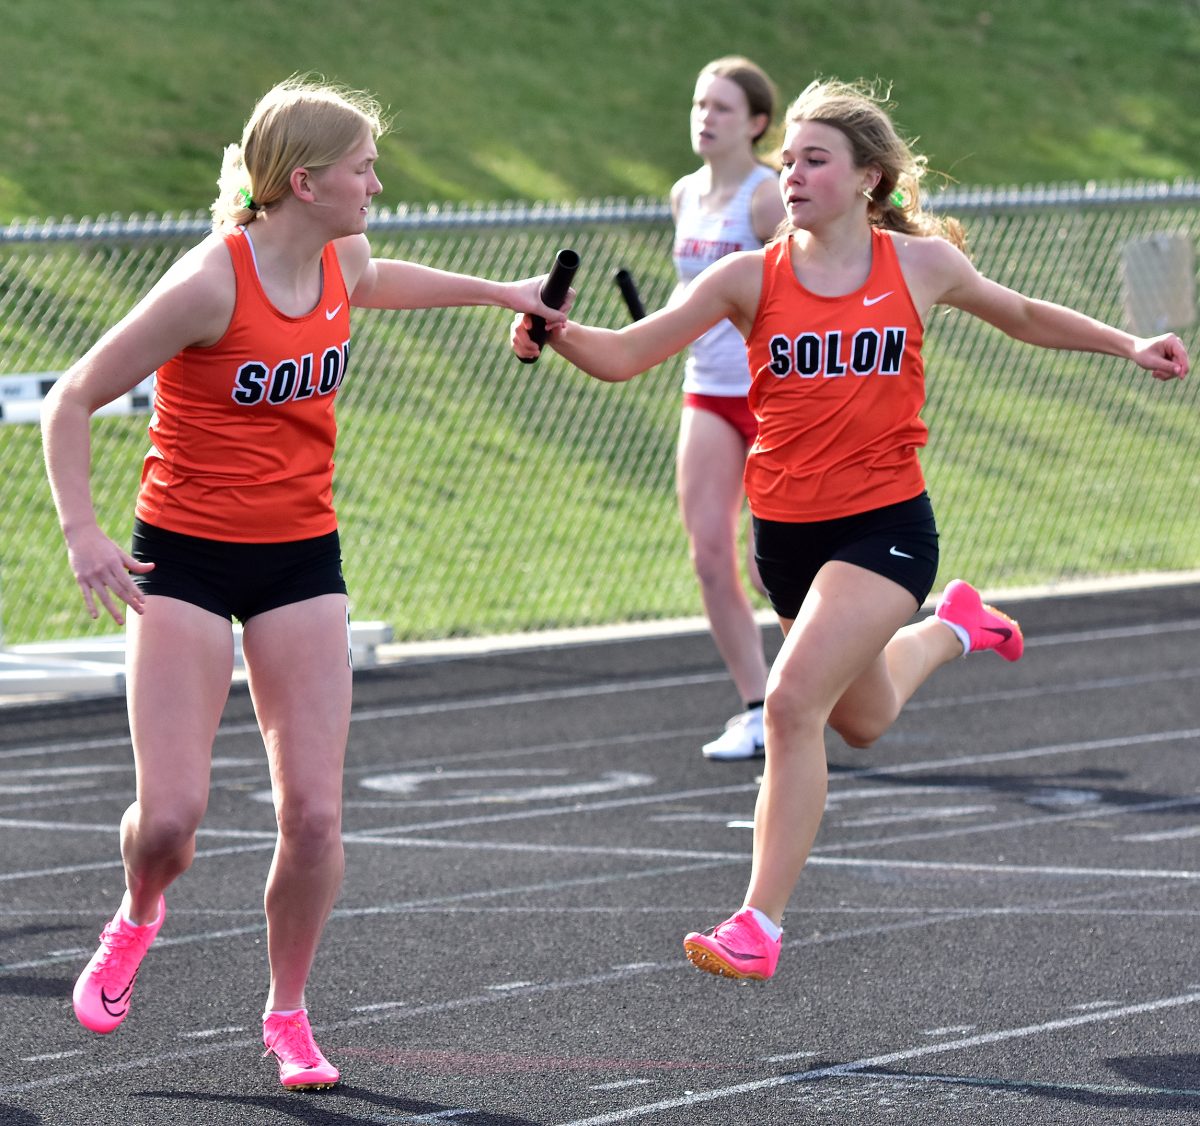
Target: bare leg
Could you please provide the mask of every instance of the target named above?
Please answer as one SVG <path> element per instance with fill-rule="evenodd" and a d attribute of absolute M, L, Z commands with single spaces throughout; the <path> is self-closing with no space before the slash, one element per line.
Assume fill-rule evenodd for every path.
<path fill-rule="evenodd" d="M 267 1010 L 294 1010 L 305 1006 L 305 987 L 325 924 L 340 889 L 344 870 L 341 830 L 342 776 L 350 713 L 352 673 L 349 667 L 345 596 L 325 595 L 257 615 L 246 624 L 243 641 L 253 698 L 269 759 L 279 836 L 265 892 L 270 976 Z"/>
<path fill-rule="evenodd" d="M 744 498 L 742 479 L 746 454 L 744 439 L 736 429 L 712 412 L 685 407 L 682 412 L 677 461 L 677 482 L 681 513 L 712 636 L 743 701 L 764 699 L 767 673 L 761 634 L 739 573 L 739 529 Z M 757 569 L 750 576 L 757 586 Z"/>
<path fill-rule="evenodd" d="M 229 690 L 233 661 L 232 628 L 228 620 L 183 601 L 160 596 L 148 596 L 143 615 L 131 615 L 128 628 L 128 704 L 136 772 L 136 799 L 123 815 L 121 833 L 127 890 L 122 908 L 133 923 L 153 922 L 163 890 L 192 864 L 196 833 L 207 806 L 212 745 Z"/>
<path fill-rule="evenodd" d="M 842 695 L 830 716 L 830 724 L 851 746 L 868 747 L 886 732 L 913 694 L 937 668 L 963 655 L 962 645 L 950 629 L 936 618 L 931 616 L 921 621 L 901 628 L 888 643 L 880 659 L 875 661 Z"/>
<path fill-rule="evenodd" d="M 859 737 L 878 737 L 895 718 L 903 704 L 933 670 L 963 652 L 949 628 L 935 621 L 901 629 L 916 609 L 914 597 L 892 581 L 852 565 L 832 561 L 821 569 L 794 623 L 784 623 L 787 637 L 771 671 L 765 712 L 767 760 L 756 808 L 752 871 L 745 904 L 757 908 L 778 923 L 808 857 L 824 811 L 827 786 L 824 728 L 835 712 L 841 727 Z M 876 692 L 885 702 L 873 703 Z"/>

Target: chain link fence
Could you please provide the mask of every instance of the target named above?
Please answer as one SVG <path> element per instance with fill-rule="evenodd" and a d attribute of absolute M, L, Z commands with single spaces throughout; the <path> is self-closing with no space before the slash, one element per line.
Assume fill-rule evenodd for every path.
<path fill-rule="evenodd" d="M 355 618 L 387 621 L 398 640 L 425 640 L 696 615 L 701 609 L 674 498 L 674 456 L 683 360 L 677 358 L 625 385 L 598 384 L 548 353 L 534 366 L 520 365 L 507 349 L 508 314 L 488 309 L 355 313 L 352 368 L 339 396 L 340 437 L 335 489 Z M 923 459 L 943 535 L 940 585 L 960 574 L 992 589 L 1076 578 L 1191 569 L 1200 564 L 1200 422 L 1191 383 L 1162 385 L 1114 358 L 1052 353 L 1022 345 L 962 314 L 938 310 L 930 317 L 926 348 L 931 442 Z M 935 206 L 964 220 L 976 264 L 998 282 L 1142 331 L 1187 330 L 1196 315 L 1194 250 L 1200 221 L 1200 184 L 943 192 Z M 0 391 L 53 378 L 124 314 L 173 260 L 208 230 L 200 215 L 29 223 L 0 230 Z M 662 203 L 610 201 L 587 204 L 404 209 L 372 216 L 374 253 L 502 279 L 544 272 L 561 246 L 579 252 L 577 320 L 616 327 L 629 319 L 612 277 L 622 266 L 634 274 L 647 310 L 663 305 L 673 285 L 670 216 Z M 44 477 L 36 425 L 0 423 L 0 476 L 6 489 L 0 524 L 0 641 L 10 644 L 111 632 L 111 623 L 89 623 L 71 578 Z M 97 511 L 110 536 L 127 541 L 147 420 L 134 408 L 94 420 L 93 477 Z"/>

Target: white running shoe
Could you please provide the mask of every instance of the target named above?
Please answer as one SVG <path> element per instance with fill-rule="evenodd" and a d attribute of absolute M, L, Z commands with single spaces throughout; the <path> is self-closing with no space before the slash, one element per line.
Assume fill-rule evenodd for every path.
<path fill-rule="evenodd" d="M 763 709 L 758 707 L 731 717 L 722 735 L 702 747 L 702 754 L 707 759 L 718 761 L 739 761 L 765 757 L 764 744 Z"/>

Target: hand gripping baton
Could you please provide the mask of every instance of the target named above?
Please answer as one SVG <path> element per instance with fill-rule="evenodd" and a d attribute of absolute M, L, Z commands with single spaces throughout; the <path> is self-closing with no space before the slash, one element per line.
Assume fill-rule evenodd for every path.
<path fill-rule="evenodd" d="M 551 270 L 539 292 L 540 299 L 546 306 L 557 309 L 561 308 L 566 299 L 574 275 L 580 263 L 579 255 L 575 251 L 568 249 L 559 249 Z M 534 315 L 529 332 L 530 339 L 540 346 L 544 344 L 547 334 L 547 327 L 544 318 Z M 536 362 L 537 357 L 520 357 L 521 362 L 529 364 Z"/>

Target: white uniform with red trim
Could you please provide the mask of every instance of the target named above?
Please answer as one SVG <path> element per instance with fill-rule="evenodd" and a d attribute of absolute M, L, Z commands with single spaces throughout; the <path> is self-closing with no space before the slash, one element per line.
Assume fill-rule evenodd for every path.
<path fill-rule="evenodd" d="M 759 249 L 763 244 L 754 231 L 751 208 L 754 193 L 763 182 L 776 176 L 774 169 L 758 164 L 725 207 L 715 212 L 704 210 L 700 200 L 701 189 L 707 182 L 709 171 L 702 168 L 682 179 L 677 202 L 676 228 L 673 257 L 679 282 L 687 284 L 706 268 L 729 253 Z M 683 389 L 685 393 L 719 396 L 745 396 L 751 386 L 744 339 L 732 323 L 725 319 L 691 344 L 685 368 Z"/>

